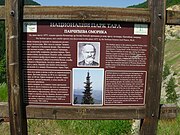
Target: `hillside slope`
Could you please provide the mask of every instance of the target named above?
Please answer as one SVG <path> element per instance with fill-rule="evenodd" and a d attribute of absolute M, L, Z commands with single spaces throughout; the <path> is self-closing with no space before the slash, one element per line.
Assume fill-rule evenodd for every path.
<path fill-rule="evenodd" d="M 171 69 L 177 73 L 177 74 L 180 73 L 180 39 L 176 39 L 174 40 L 167 40 L 165 44 L 165 53 L 164 57 L 165 61 L 169 66 L 170 64 Z"/>
<path fill-rule="evenodd" d="M 165 62 L 169 65 L 171 66 L 172 70 L 176 72 L 176 73 L 180 75 L 180 25 L 166 25 L 165 31 L 166 37 L 165 52 L 164 59 L 165 57 Z M 173 6 L 168 8 L 168 10 L 180 11 L 180 5 L 175 5 Z"/>
<path fill-rule="evenodd" d="M 171 7 L 171 6 L 180 4 L 180 0 L 166 0 L 166 7 Z M 129 8 L 147 8 L 148 6 L 148 5 L 147 1 L 136 5 L 129 6 Z"/>

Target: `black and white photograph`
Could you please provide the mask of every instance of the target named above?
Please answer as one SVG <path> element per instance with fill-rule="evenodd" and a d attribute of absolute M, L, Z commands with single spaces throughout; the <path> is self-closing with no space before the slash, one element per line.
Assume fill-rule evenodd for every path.
<path fill-rule="evenodd" d="M 104 69 L 100 68 L 74 68 L 73 71 L 73 97 L 72 102 L 73 100 L 73 105 L 103 105 L 103 96 L 104 78 Z"/>
<path fill-rule="evenodd" d="M 100 42 L 78 42 L 77 45 L 77 66 L 82 67 L 99 67 L 100 65 Z"/>

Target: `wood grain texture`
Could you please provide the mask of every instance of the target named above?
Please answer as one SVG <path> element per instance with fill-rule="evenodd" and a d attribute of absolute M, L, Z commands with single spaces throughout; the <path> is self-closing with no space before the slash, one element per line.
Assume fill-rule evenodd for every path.
<path fill-rule="evenodd" d="M 117 8 L 113 8 L 95 7 L 33 7 L 33 9 L 32 11 L 32 7 L 26 7 L 25 10 L 24 15 L 24 19 L 48 19 L 52 20 L 52 19 L 71 20 L 91 20 L 110 21 L 124 21 L 129 22 L 127 21 L 140 22 L 149 22 L 149 11 L 146 9 L 140 9 L 136 10 L 136 9 Z"/>
<path fill-rule="evenodd" d="M 5 20 L 5 7 L 4 6 L 0 6 L 0 20 Z"/>
<path fill-rule="evenodd" d="M 150 44 L 149 55 L 148 78 L 147 82 L 148 82 L 147 86 L 146 101 L 146 116 L 143 121 L 142 124 L 140 135 L 156 135 L 159 116 L 159 106 L 160 102 L 161 84 L 162 79 L 163 61 L 164 52 L 165 24 L 165 17 L 166 15 L 165 10 L 166 4 L 165 0 L 160 1 L 154 0 L 149 0 L 149 9 L 151 10 L 150 37 Z"/>
<path fill-rule="evenodd" d="M 86 119 L 99 119 L 103 120 L 108 119 L 140 119 L 144 118 L 145 111 L 145 107 L 121 107 L 76 107 L 68 106 L 70 107 L 56 106 L 41 106 L 29 105 L 26 107 L 27 117 L 27 118 L 32 119 L 51 119 L 55 120 L 64 119 L 77 119 L 81 120 Z M 8 108 L 8 104 L 6 103 L 0 103 L 0 118 L 7 118 L 9 117 Z"/>
<path fill-rule="evenodd" d="M 128 107 L 124 108 L 120 107 L 54 107 L 46 106 L 42 107 L 36 106 L 28 106 L 27 109 L 27 114 L 28 118 L 33 118 L 33 117 L 37 118 L 56 119 L 102 119 L 100 120 L 107 119 L 133 119 L 137 118 L 139 119 L 144 117 L 145 108 L 143 107 Z"/>
<path fill-rule="evenodd" d="M 110 21 L 116 21 L 135 22 L 142 22 L 146 23 L 150 22 L 150 14 L 148 9 L 144 9 L 124 8 L 117 8 L 97 7 L 60 7 L 48 6 L 50 7 L 44 6 L 25 6 L 24 9 L 24 14 L 23 18 L 26 20 L 72 20 L 87 20 Z M 0 19 L 5 19 L 5 16 L 3 12 L 2 13 L 0 12 Z M 3 7 L 0 7 L 0 11 L 4 9 L 3 8 Z"/>
<path fill-rule="evenodd" d="M 145 107 L 82 107 L 62 107 L 54 106 L 56 107 L 50 106 L 35 106 L 31 105 L 26 107 L 27 113 L 27 118 L 30 119 L 50 119 L 54 120 L 69 119 L 102 119 L 144 119 L 145 117 Z M 160 105 L 160 114 L 159 118 L 162 119 L 172 119 L 176 118 L 179 111 L 177 106 L 173 104 L 163 104 L 165 105 Z M 9 117 L 8 104 L 8 103 L 0 102 L 0 119 L 7 119 L 7 121 Z"/>
<path fill-rule="evenodd" d="M 24 17 L 23 15 L 24 20 L 89 20 L 116 21 L 134 22 L 138 22 L 149 23 L 150 21 L 150 12 L 148 9 L 130 8 L 116 8 L 96 7 L 65 7 L 41 6 L 25 6 L 24 9 Z M 171 25 L 180 25 L 180 11 L 176 11 L 166 10 L 166 24 Z M 5 20 L 5 8 L 4 6 L 0 6 L 0 20 Z"/>
<path fill-rule="evenodd" d="M 179 107 L 178 109 L 177 105 L 173 104 L 163 104 L 165 105 L 161 105 L 160 108 L 160 119 L 172 119 L 176 118 L 179 112 Z"/>
<path fill-rule="evenodd" d="M 5 20 L 6 26 L 6 52 L 7 64 L 7 80 L 8 86 L 9 110 L 10 126 L 11 134 L 14 135 L 26 135 L 27 133 L 27 124 L 26 119 L 25 108 L 22 101 L 23 100 L 22 93 L 20 70 L 20 49 L 22 38 L 21 40 L 22 34 L 22 9 L 23 5 L 21 0 L 6 0 L 6 22 Z"/>

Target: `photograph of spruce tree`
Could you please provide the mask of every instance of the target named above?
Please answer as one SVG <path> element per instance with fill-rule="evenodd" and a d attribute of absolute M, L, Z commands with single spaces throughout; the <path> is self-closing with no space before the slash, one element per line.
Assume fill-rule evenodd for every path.
<path fill-rule="evenodd" d="M 104 69 L 102 68 L 74 68 L 73 71 L 73 84 L 72 89 L 73 87 L 72 99 L 73 105 L 86 105 L 90 106 L 92 105 L 96 106 L 103 105 L 103 98 L 104 80 Z"/>

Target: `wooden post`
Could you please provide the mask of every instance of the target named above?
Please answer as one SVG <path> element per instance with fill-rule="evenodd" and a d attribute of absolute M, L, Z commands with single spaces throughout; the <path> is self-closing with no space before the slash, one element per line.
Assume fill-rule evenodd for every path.
<path fill-rule="evenodd" d="M 141 128 L 140 134 L 143 135 L 156 135 L 158 123 L 159 111 L 160 98 L 161 88 L 162 74 L 163 66 L 164 46 L 164 41 L 165 21 L 165 12 L 166 4 L 165 0 L 149 0 L 149 5 L 151 21 L 150 26 L 150 33 L 151 37 L 150 42 L 149 63 L 148 82 L 146 102 L 146 114 L 145 118 L 142 123 Z"/>
<path fill-rule="evenodd" d="M 14 135 L 26 135 L 27 133 L 27 123 L 26 116 L 25 107 L 23 104 L 22 91 L 21 78 L 20 71 L 21 67 L 20 60 L 20 50 L 22 34 L 22 27 L 23 7 L 23 0 L 6 0 L 6 35 L 7 63 L 7 78 L 8 82 L 9 98 L 9 106 L 10 126 L 11 134 Z"/>

